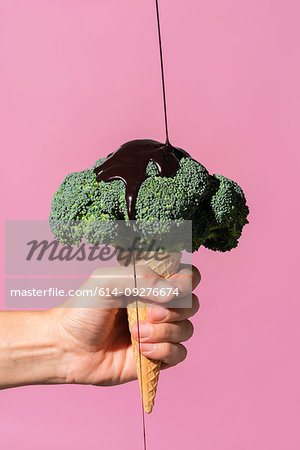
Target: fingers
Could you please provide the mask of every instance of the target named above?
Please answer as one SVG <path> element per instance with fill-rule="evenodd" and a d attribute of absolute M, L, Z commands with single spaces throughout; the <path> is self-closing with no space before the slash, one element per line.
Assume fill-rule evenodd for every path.
<path fill-rule="evenodd" d="M 159 306 L 148 308 L 147 315 L 148 321 L 140 321 L 139 325 L 141 353 L 149 359 L 158 360 L 162 361 L 162 369 L 175 365 L 181 362 L 186 358 L 187 352 L 186 348 L 180 343 L 186 341 L 192 337 L 194 329 L 193 324 L 187 319 L 194 315 L 199 309 L 199 301 L 196 295 L 192 294 L 192 308 L 174 308 L 168 309 L 163 306 Z M 134 324 L 131 330 L 132 336 L 138 341 L 138 333 L 137 324 Z"/>
<path fill-rule="evenodd" d="M 140 342 L 159 343 L 166 342 L 177 343 L 185 341 L 191 338 L 193 334 L 194 330 L 192 323 L 188 320 L 184 320 L 179 322 L 171 323 L 153 324 L 146 321 L 139 321 L 139 331 L 137 325 L 138 324 L 134 324 L 131 330 L 131 334 L 135 340 L 138 340 L 138 336 L 140 338 Z"/>
<path fill-rule="evenodd" d="M 201 275 L 199 271 L 195 266 L 187 264 L 180 264 L 180 269 L 178 273 L 179 274 L 188 276 L 188 275 L 192 277 L 192 283 L 191 287 L 190 285 L 188 286 L 192 288 L 189 290 L 194 290 L 200 282 L 201 280 Z"/>
<path fill-rule="evenodd" d="M 179 272 L 168 278 L 168 281 L 178 288 L 179 292 L 178 299 L 185 296 L 197 287 L 198 284 L 200 283 L 201 277 L 199 270 L 194 266 L 181 264 Z"/>
<path fill-rule="evenodd" d="M 143 301 L 152 300 L 158 302 L 167 302 L 171 300 L 175 297 L 176 293 L 173 293 L 177 286 L 176 286 L 160 276 L 146 265 L 136 265 L 136 276 L 137 290 L 135 290 L 135 285 L 132 267 L 108 268 L 98 269 L 94 271 L 89 280 L 89 282 L 95 286 L 100 285 L 103 293 L 110 294 L 105 297 L 120 297 L 125 295 L 127 298 L 132 295 L 141 297 Z"/>
<path fill-rule="evenodd" d="M 121 297 L 125 295 L 128 298 L 130 294 L 139 296 L 143 301 L 154 301 L 158 303 L 166 303 L 174 299 L 183 298 L 197 286 L 201 278 L 199 271 L 193 266 L 183 266 L 179 272 L 167 279 L 162 278 L 155 272 L 147 266 L 141 265 L 136 265 L 136 274 L 137 290 L 134 292 L 135 286 L 132 267 L 106 268 L 96 269 L 86 283 L 90 286 L 96 287 L 101 286 L 102 298 Z"/>
<path fill-rule="evenodd" d="M 150 343 L 141 343 L 141 353 L 145 356 L 150 359 L 159 360 L 163 363 L 162 365 L 162 369 L 179 364 L 181 362 L 186 358 L 187 354 L 187 350 L 182 344 L 178 344 L 166 342 L 162 343 L 156 343 L 158 344 Z"/>
<path fill-rule="evenodd" d="M 192 306 L 189 308 L 166 308 L 162 306 L 156 306 L 147 308 L 147 318 L 151 323 L 155 323 L 174 322 L 181 321 L 190 318 L 196 314 L 200 307 L 198 297 L 194 294 L 192 294 Z M 181 299 L 181 303 L 184 304 L 185 298 Z"/>

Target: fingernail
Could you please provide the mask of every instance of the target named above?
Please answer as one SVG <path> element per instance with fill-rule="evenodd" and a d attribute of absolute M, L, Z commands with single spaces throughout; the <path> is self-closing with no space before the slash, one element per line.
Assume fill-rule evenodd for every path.
<path fill-rule="evenodd" d="M 141 352 L 144 353 L 151 353 L 155 348 L 155 344 L 149 343 L 143 343 L 145 344 L 141 344 Z"/>
<path fill-rule="evenodd" d="M 169 313 L 167 310 L 157 307 L 151 308 L 150 312 L 151 320 L 151 321 L 156 322 L 160 322 L 168 318 Z"/>
<path fill-rule="evenodd" d="M 147 338 L 151 336 L 152 332 L 152 326 L 148 323 L 140 323 L 139 332 L 140 330 L 140 337 L 143 338 Z"/>
<path fill-rule="evenodd" d="M 158 280 L 156 283 L 155 287 L 159 290 L 162 289 L 167 289 L 167 288 L 169 289 L 173 287 L 172 284 L 171 284 L 165 280 Z"/>
<path fill-rule="evenodd" d="M 139 330 L 140 338 L 147 338 L 151 336 L 153 330 L 151 324 L 147 323 L 140 323 L 139 326 Z M 135 324 L 132 330 L 133 334 L 134 334 L 136 339 L 138 339 L 138 329 L 137 324 Z"/>

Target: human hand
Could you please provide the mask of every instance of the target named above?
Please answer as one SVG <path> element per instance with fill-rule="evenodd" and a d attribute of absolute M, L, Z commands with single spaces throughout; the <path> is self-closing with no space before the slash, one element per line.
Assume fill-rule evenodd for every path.
<path fill-rule="evenodd" d="M 47 313 L 56 324 L 55 328 L 58 335 L 58 341 L 63 348 L 65 372 L 65 383 L 72 383 L 102 385 L 112 385 L 121 384 L 137 378 L 136 368 L 127 319 L 127 311 L 124 305 L 124 298 L 114 297 L 88 298 L 83 304 L 83 297 L 72 297 L 60 307 L 52 309 Z M 141 352 L 148 358 L 162 361 L 162 369 L 176 365 L 185 359 L 187 352 L 186 348 L 180 343 L 190 339 L 193 333 L 193 325 L 188 319 L 194 315 L 199 309 L 199 302 L 197 296 L 192 293 L 192 308 L 165 308 L 164 303 L 172 299 L 173 295 L 165 297 L 157 297 L 150 294 L 144 300 L 160 302 L 162 306 L 150 307 L 148 311 L 147 321 L 140 321 L 140 332 Z M 158 286 L 178 288 L 182 300 L 199 284 L 201 276 L 198 270 L 194 267 L 184 267 L 176 274 L 166 280 L 160 277 L 147 266 L 137 266 L 137 279 L 139 287 L 153 288 Z M 132 268 L 127 268 L 109 268 L 96 270 L 80 289 L 92 289 L 96 286 L 112 291 L 115 287 L 122 292 L 126 287 L 133 288 Z M 132 327 L 133 337 L 137 340 L 137 324 Z M 104 308 L 103 302 L 107 303 Z"/>

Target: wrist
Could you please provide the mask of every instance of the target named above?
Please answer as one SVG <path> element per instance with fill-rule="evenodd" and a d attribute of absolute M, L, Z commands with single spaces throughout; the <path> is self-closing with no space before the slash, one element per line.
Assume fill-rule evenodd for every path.
<path fill-rule="evenodd" d="M 57 326 L 56 315 L 54 310 L 40 312 L 34 311 L 26 311 L 6 312 L 1 314 L 0 319 L 1 338 L 0 345 L 0 388 L 5 388 L 37 384 L 58 384 L 66 382 L 65 357 L 64 349 L 60 339 Z"/>
<path fill-rule="evenodd" d="M 60 312 L 59 308 L 55 308 L 41 312 L 41 322 L 44 327 L 44 332 L 42 338 L 42 345 L 44 349 L 43 356 L 43 362 L 49 368 L 48 373 L 45 371 L 47 378 L 47 384 L 64 384 L 68 383 L 68 360 L 69 358 L 62 335 L 60 332 L 59 314 Z"/>

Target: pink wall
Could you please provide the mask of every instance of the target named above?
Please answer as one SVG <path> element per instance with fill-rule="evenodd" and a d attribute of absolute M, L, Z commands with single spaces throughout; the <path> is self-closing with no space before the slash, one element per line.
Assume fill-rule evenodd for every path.
<path fill-rule="evenodd" d="M 227 254 L 212 253 L 204 249 L 195 254 L 194 262 L 202 272 L 203 280 L 198 290 L 202 308 L 194 321 L 196 332 L 190 344 L 188 359 L 181 365 L 162 374 L 154 413 L 147 418 L 149 449 L 256 450 L 295 450 L 300 448 L 299 420 L 300 406 L 299 317 L 300 309 L 296 285 L 299 264 L 296 249 L 299 226 L 299 122 L 300 111 L 299 2 L 290 0 L 228 0 L 198 1 L 161 0 L 161 7 L 171 142 L 186 149 L 212 172 L 224 174 L 240 183 L 246 192 L 251 214 L 239 248 Z M 163 139 L 163 120 L 154 1 L 0 0 L 0 143 L 2 162 L 2 219 L 47 219 L 52 195 L 67 172 L 84 169 L 128 139 L 145 138 Z M 108 388 L 73 386 L 19 388 L 0 392 L 0 445 L 7 450 L 120 449 L 142 449 L 139 394 L 137 383 Z"/>

